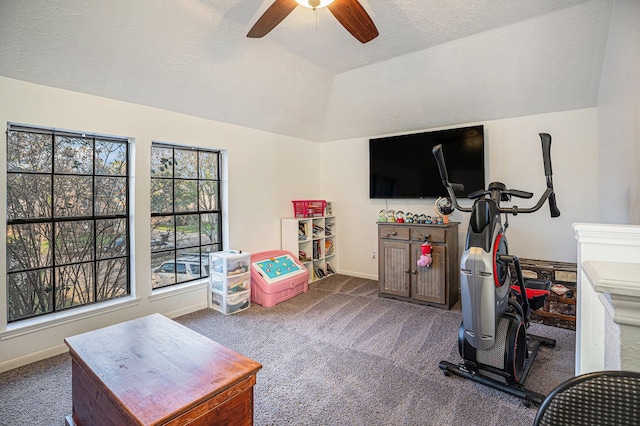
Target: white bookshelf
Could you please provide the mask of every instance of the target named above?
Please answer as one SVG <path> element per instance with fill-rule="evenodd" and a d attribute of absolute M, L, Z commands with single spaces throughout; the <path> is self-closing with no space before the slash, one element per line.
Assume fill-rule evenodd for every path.
<path fill-rule="evenodd" d="M 301 262 L 309 272 L 309 282 L 316 281 L 337 272 L 336 227 L 336 216 L 321 216 L 323 217 L 295 218 L 283 218 L 281 232 L 281 249 L 290 252 L 294 255 L 298 255 Z"/>

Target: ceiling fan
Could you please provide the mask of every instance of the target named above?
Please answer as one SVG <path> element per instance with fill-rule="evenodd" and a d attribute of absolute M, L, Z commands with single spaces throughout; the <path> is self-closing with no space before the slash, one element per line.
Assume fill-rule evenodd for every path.
<path fill-rule="evenodd" d="M 356 38 L 363 43 L 367 43 L 379 35 L 378 30 L 368 14 L 358 0 L 275 0 L 273 4 L 269 7 L 253 26 L 247 35 L 250 38 L 259 38 L 263 37 L 276 27 L 282 21 L 299 5 L 314 9 L 326 6 L 339 22 Z"/>

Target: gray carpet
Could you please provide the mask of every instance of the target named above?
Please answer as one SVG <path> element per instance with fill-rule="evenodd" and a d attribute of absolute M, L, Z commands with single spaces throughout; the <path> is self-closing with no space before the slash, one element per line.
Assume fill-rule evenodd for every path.
<path fill-rule="evenodd" d="M 211 310 L 203 310 L 178 318 L 178 322 L 263 364 L 255 389 L 255 424 L 264 425 L 531 425 L 537 409 L 524 407 L 520 400 L 500 392 L 458 377 L 445 377 L 437 366 L 440 360 L 459 362 L 456 339 L 462 313 L 455 309 L 449 311 L 377 297 L 377 282 L 337 274 L 310 286 L 309 292 L 268 309 L 254 304 L 249 310 L 228 317 Z M 71 388 L 69 356 L 63 355 L 0 374 L 0 425 L 62 425 L 64 417 L 71 412 Z M 574 366 L 575 332 L 532 323 L 529 332 L 558 340 L 555 348 L 542 348 L 525 384 L 529 389 L 545 394 L 563 381 L 573 376 Z"/>

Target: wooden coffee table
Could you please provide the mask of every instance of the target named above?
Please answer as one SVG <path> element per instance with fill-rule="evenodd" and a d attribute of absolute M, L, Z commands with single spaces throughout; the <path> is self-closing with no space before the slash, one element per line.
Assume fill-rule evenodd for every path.
<path fill-rule="evenodd" d="M 148 316 L 64 339 L 72 358 L 72 385 L 73 413 L 65 419 L 68 425 L 205 425 L 218 424 L 253 425 L 253 388 L 261 364 L 221 345 L 159 314 Z"/>

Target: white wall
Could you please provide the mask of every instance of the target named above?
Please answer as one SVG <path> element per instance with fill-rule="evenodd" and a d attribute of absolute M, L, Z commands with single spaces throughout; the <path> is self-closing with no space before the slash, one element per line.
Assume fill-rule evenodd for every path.
<path fill-rule="evenodd" d="M 318 157 L 320 145 L 306 141 L 118 101 L 52 88 L 0 77 L 0 123 L 11 122 L 135 138 L 133 151 L 132 208 L 133 297 L 106 305 L 99 315 L 80 309 L 54 315 L 55 320 L 46 326 L 38 319 L 6 325 L 6 263 L 0 261 L 0 372 L 66 350 L 63 341 L 65 337 L 125 320 L 156 312 L 172 317 L 206 307 L 207 298 L 204 284 L 186 285 L 152 293 L 150 285 L 150 148 L 152 140 L 224 149 L 228 160 L 228 247 L 253 252 L 280 248 L 280 218 L 292 215 L 291 199 L 319 197 L 319 168 L 313 160 Z M 0 211 L 6 212 L 6 149 L 1 149 L 0 157 Z M 6 259 L 6 216 L 2 213 L 0 221 L 0 259 Z"/>
<path fill-rule="evenodd" d="M 606 223 L 640 224 L 640 28 L 640 3 L 636 0 L 617 0 L 614 4 L 598 99 L 598 114 L 599 166 L 600 171 L 599 194 L 602 221 Z"/>
<path fill-rule="evenodd" d="M 576 244 L 572 228 L 572 222 L 598 222 L 598 173 L 596 109 L 584 109 L 571 111 L 475 123 L 464 123 L 464 125 L 485 124 L 485 138 L 487 181 L 503 181 L 508 187 L 534 192 L 534 198 L 542 193 L 546 187 L 539 134 L 544 131 L 552 135 L 552 160 L 557 201 L 562 214 L 559 218 L 551 219 L 546 204 L 539 212 L 510 218 L 510 227 L 507 233 L 512 253 L 524 258 L 576 262 Z M 323 166 L 322 193 L 333 202 L 338 221 L 338 263 L 340 272 L 377 279 L 377 259 L 372 259 L 372 253 L 377 250 L 377 217 L 381 208 L 423 213 L 433 215 L 433 199 L 407 201 L 403 200 L 372 200 L 368 198 L 368 137 L 326 143 L 322 144 Z M 461 222 L 460 239 L 464 241 L 468 216 L 455 211 L 450 220 Z M 533 204 L 533 200 L 517 200 L 515 204 L 525 207 Z"/>
<path fill-rule="evenodd" d="M 292 215 L 291 199 L 332 199 L 338 220 L 338 268 L 341 273 L 377 278 L 377 260 L 371 256 L 377 249 L 376 219 L 380 210 L 388 208 L 431 214 L 434 199 L 398 202 L 368 199 L 368 137 L 320 144 L 156 109 L 38 85 L 0 77 L 0 90 L 4 98 L 0 105 L 0 123 L 12 122 L 115 135 L 134 138 L 133 193 L 134 228 L 132 239 L 134 295 L 130 300 L 118 301 L 98 314 L 74 310 L 55 316 L 56 320 L 43 329 L 42 319 L 6 326 L 6 265 L 0 264 L 0 331 L 0 364 L 0 371 L 64 351 L 64 337 L 155 312 L 175 316 L 203 308 L 207 302 L 204 285 L 188 285 L 152 294 L 150 287 L 149 155 L 152 140 L 224 149 L 228 159 L 228 193 L 229 247 L 254 252 L 280 248 L 280 218 Z M 538 132 L 548 132 L 554 137 L 552 152 L 558 203 L 563 215 L 558 219 L 550 219 L 546 208 L 537 214 L 513 218 L 509 234 L 512 251 L 522 257 L 574 261 L 576 251 L 571 226 L 572 222 L 593 222 L 598 220 L 596 116 L 595 108 L 486 122 L 488 180 L 502 180 L 516 188 L 540 193 L 545 189 Z M 6 150 L 0 152 L 0 191 L 6 192 Z M 6 225 L 4 214 L 0 226 L 0 257 L 6 258 Z M 466 217 L 456 212 L 451 220 L 461 221 L 460 238 L 464 238 Z M 4 195 L 0 200 L 0 211 L 6 211 L 6 199 Z"/>

